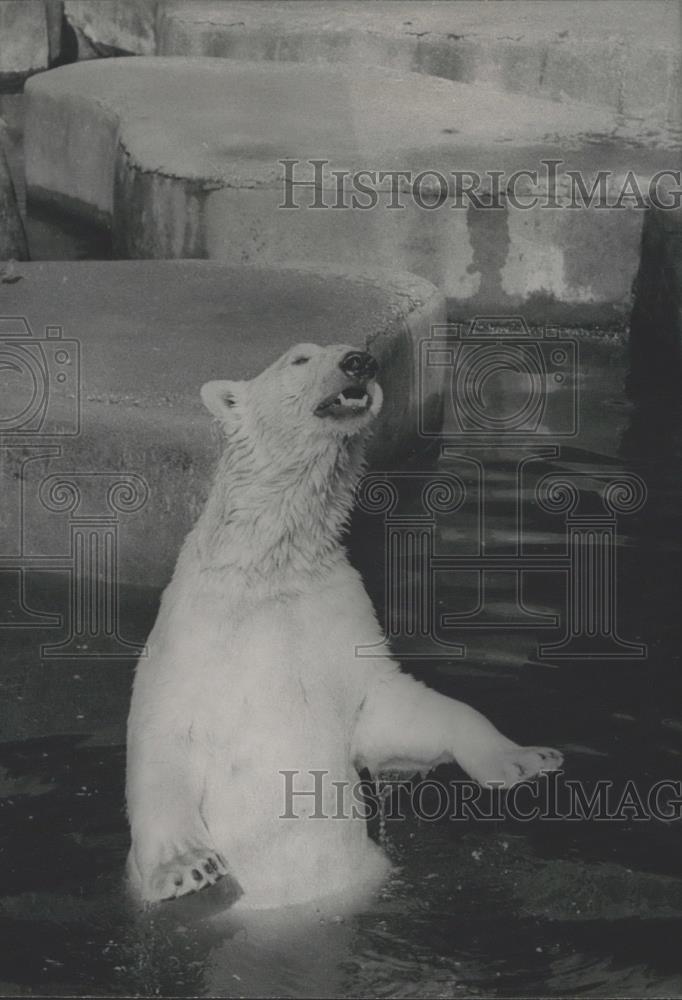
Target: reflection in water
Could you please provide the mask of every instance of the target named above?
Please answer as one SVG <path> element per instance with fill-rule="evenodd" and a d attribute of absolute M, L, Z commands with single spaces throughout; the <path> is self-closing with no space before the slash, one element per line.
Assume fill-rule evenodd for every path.
<path fill-rule="evenodd" d="M 0 720 L 10 741 L 0 745 L 1 881 L 1 994 L 303 996 L 678 995 L 682 992 L 682 961 L 673 945 L 682 929 L 681 823 L 623 817 L 614 822 L 441 819 L 373 822 L 372 834 L 381 838 L 397 870 L 381 893 L 353 916 L 337 912 L 298 919 L 269 916 L 249 923 L 236 912 L 225 915 L 221 886 L 193 898 L 141 913 L 127 901 L 119 884 L 128 842 L 123 802 L 123 731 L 132 665 L 40 664 L 38 649 L 45 633 L 18 630 L 5 633 Z M 625 470 L 641 475 L 649 493 L 642 509 L 617 521 L 618 623 L 622 638 L 649 646 L 646 659 L 568 660 L 538 657 L 538 644 L 560 639 L 561 626 L 546 623 L 564 612 L 565 580 L 555 570 L 524 573 L 521 592 L 529 620 L 519 628 L 517 595 L 510 573 L 497 568 L 486 574 L 484 628 L 467 628 L 465 617 L 480 605 L 480 578 L 472 567 L 443 571 L 436 586 L 440 610 L 461 617 L 454 634 L 468 648 L 465 658 L 411 659 L 408 667 L 438 689 L 476 705 L 514 738 L 563 747 L 567 776 L 591 787 L 602 778 L 621 788 L 631 779 L 645 792 L 657 779 L 681 776 L 682 736 L 680 676 L 680 435 L 669 411 L 627 407 L 622 395 L 624 361 L 617 348 L 584 342 L 580 434 L 556 455 L 541 454 L 526 470 L 524 535 L 529 551 L 539 556 L 564 551 L 566 520 L 532 504 L 536 482 L 550 473 L 591 474 Z M 490 499 L 485 513 L 488 550 L 512 553 L 518 536 L 516 457 L 499 448 L 485 460 Z M 441 555 L 472 554 L 481 509 L 475 502 L 436 518 L 436 545 Z M 358 517 L 352 549 L 379 606 L 384 606 L 382 531 Z M 142 639 L 154 618 L 156 595 L 125 593 L 126 634 Z M 30 582 L 31 607 L 47 611 L 63 598 L 63 580 L 38 578 Z M 477 481 L 460 456 L 443 460 L 441 470 Z M 0 573 L 4 605 L 11 605 L 11 579 Z M 454 767 L 440 767 L 437 774 L 445 783 L 460 776 Z M 595 487 L 587 490 L 588 507 L 599 499 Z"/>

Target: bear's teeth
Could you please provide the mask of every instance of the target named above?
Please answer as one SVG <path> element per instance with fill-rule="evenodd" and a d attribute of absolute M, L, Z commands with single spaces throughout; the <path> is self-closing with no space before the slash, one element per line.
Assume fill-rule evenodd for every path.
<path fill-rule="evenodd" d="M 343 406 L 353 408 L 364 408 L 368 401 L 368 397 L 366 393 L 361 398 L 356 398 L 346 397 L 342 392 L 336 400 Z"/>

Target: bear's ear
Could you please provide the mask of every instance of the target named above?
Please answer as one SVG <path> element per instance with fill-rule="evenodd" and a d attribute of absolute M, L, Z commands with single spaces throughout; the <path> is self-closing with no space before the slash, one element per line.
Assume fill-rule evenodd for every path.
<path fill-rule="evenodd" d="M 232 411 L 236 404 L 242 384 L 241 382 L 222 380 L 215 380 L 203 385 L 200 392 L 203 403 L 212 414 L 223 422 L 232 416 Z"/>

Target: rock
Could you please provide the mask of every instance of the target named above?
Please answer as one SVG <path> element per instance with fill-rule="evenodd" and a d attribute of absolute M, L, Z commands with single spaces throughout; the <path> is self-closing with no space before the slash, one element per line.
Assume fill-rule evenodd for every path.
<path fill-rule="evenodd" d="M 22 83 L 30 75 L 47 68 L 49 61 L 48 32 L 46 10 L 43 0 L 3 0 L 0 6 L 0 90 L 20 89 Z"/>
<path fill-rule="evenodd" d="M 154 54 L 156 47 L 155 24 L 157 0 L 64 0 L 64 17 L 77 36 L 79 59 L 90 59 L 102 56 L 114 56 L 124 54 Z"/>

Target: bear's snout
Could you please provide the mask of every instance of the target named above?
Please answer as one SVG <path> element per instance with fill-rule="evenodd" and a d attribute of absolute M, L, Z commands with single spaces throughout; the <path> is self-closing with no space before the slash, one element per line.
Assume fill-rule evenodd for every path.
<path fill-rule="evenodd" d="M 349 377 L 357 379 L 368 380 L 375 378 L 378 372 L 379 368 L 377 361 L 372 355 L 367 352 L 359 351 L 349 351 L 340 361 L 339 366 L 342 372 Z"/>

